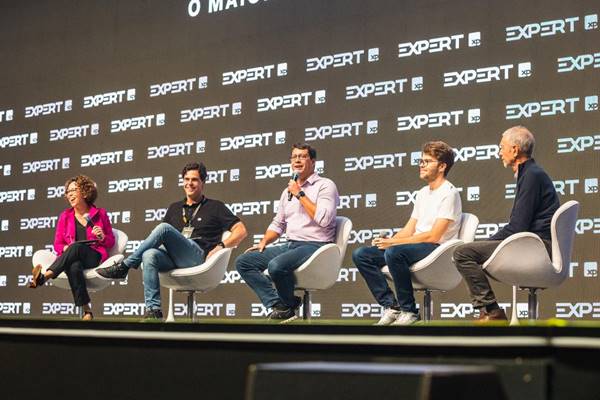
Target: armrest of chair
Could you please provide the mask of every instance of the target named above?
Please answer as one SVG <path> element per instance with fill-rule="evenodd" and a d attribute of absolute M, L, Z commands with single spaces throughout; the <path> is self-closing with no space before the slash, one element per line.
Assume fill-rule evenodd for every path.
<path fill-rule="evenodd" d="M 451 257 L 454 249 L 465 242 L 459 239 L 454 239 L 445 242 L 441 244 L 432 252 L 428 256 L 414 264 L 410 267 L 410 271 L 413 273 L 417 272 L 431 264 L 436 261 L 441 257 L 448 255 Z"/>
<path fill-rule="evenodd" d="M 332 286 L 337 280 L 342 262 L 339 247 L 335 244 L 332 243 L 322 246 L 313 253 L 310 258 L 299 267 L 295 272 L 297 282 L 296 287 L 306 289 L 326 289 Z"/>
<path fill-rule="evenodd" d="M 167 273 L 173 277 L 179 277 L 195 275 L 204 273 L 208 271 L 218 271 L 220 268 L 213 268 L 216 266 L 223 266 L 227 267 L 229 260 L 233 250 L 232 248 L 225 248 L 219 250 L 212 256 L 203 263 L 197 266 L 188 268 L 178 268 L 170 271 Z"/>

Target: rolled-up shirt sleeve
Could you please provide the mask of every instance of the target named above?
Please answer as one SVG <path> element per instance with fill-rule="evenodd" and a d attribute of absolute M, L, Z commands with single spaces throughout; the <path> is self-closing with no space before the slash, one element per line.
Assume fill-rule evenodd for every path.
<path fill-rule="evenodd" d="M 287 201 L 287 189 L 283 191 L 279 201 L 278 211 L 277 212 L 271 223 L 267 229 L 276 232 L 281 235 L 286 231 L 287 223 L 285 218 L 285 214 L 284 210 L 285 204 L 284 202 Z"/>
<path fill-rule="evenodd" d="M 317 224 L 322 227 L 328 227 L 335 220 L 337 207 L 339 203 L 339 196 L 337 188 L 333 181 L 326 179 L 323 183 L 319 190 L 316 202 L 316 209 L 314 219 Z"/>

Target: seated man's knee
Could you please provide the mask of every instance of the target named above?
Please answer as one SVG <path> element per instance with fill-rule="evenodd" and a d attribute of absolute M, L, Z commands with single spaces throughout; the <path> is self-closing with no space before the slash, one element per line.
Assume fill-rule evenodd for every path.
<path fill-rule="evenodd" d="M 157 249 L 147 249 L 142 255 L 142 261 L 145 269 L 147 268 L 151 268 L 156 267 L 159 261 L 159 258 L 161 254 L 161 251 Z"/>
<path fill-rule="evenodd" d="M 458 263 L 460 263 L 464 261 L 470 260 L 472 253 L 470 244 L 462 244 L 455 249 L 453 255 L 453 260 Z"/>
<path fill-rule="evenodd" d="M 275 279 L 282 277 L 289 273 L 281 263 L 280 263 L 276 261 L 278 260 L 274 259 L 268 263 L 267 268 L 268 271 L 270 276 Z"/>
<path fill-rule="evenodd" d="M 236 270 L 241 274 L 243 274 L 256 268 L 252 260 L 255 256 L 253 252 L 249 253 L 243 254 L 238 257 L 237 258 L 235 262 Z"/>
<path fill-rule="evenodd" d="M 384 253 L 384 258 L 388 266 L 391 264 L 396 264 L 400 261 L 406 261 L 405 255 L 405 251 L 403 246 L 393 246 L 386 249 Z"/>
<path fill-rule="evenodd" d="M 362 264 L 362 262 L 366 257 L 367 247 L 359 247 L 352 252 L 352 259 L 355 265 L 357 265 Z"/>

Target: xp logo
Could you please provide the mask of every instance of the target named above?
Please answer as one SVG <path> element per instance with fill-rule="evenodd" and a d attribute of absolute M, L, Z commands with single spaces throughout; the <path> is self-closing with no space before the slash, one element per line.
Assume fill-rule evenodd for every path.
<path fill-rule="evenodd" d="M 418 130 L 424 127 L 429 128 L 436 128 L 446 126 L 456 126 L 460 124 L 460 121 L 465 112 L 462 110 L 455 110 L 457 111 L 442 112 L 410 116 L 402 116 L 397 118 L 397 130 L 399 131 Z M 480 109 L 470 109 L 468 112 L 468 123 L 471 124 L 480 122 Z"/>
<path fill-rule="evenodd" d="M 584 182 L 584 188 L 585 186 L 584 192 L 587 194 L 592 194 L 599 193 L 599 191 L 598 178 L 586 178 Z"/>
<path fill-rule="evenodd" d="M 371 155 L 356 157 L 351 157 L 345 158 L 344 165 L 344 171 L 349 172 L 361 170 L 366 170 L 370 168 L 377 169 L 394 168 L 403 166 L 403 160 L 406 156 L 406 153 L 395 153 L 393 154 Z"/>
<path fill-rule="evenodd" d="M 314 92 L 308 92 L 296 93 L 279 96 L 275 96 L 270 98 L 259 98 L 257 101 L 257 112 L 275 111 L 280 109 L 284 109 L 309 106 L 312 97 L 314 104 L 324 104 L 326 101 L 326 90 L 318 90 Z"/>
<path fill-rule="evenodd" d="M 268 132 L 264 133 L 260 133 L 243 135 L 231 137 L 222 137 L 220 140 L 220 150 L 223 151 L 251 148 L 269 146 L 273 137 L 273 132 Z M 273 142 L 276 144 L 284 144 L 286 141 L 286 131 L 276 131 Z"/>
<path fill-rule="evenodd" d="M 557 140 L 557 153 L 561 153 L 582 152 L 588 149 L 596 151 L 600 150 L 600 133 L 599 135 L 559 138 Z"/>
<path fill-rule="evenodd" d="M 434 38 L 426 40 L 421 40 L 414 42 L 406 42 L 398 45 L 398 57 L 401 58 L 428 53 L 432 53 L 455 50 L 460 48 L 461 42 L 465 36 L 464 34 L 456 34 L 454 35 Z M 481 32 L 472 32 L 468 34 L 468 47 L 477 47 L 481 45 Z"/>
<path fill-rule="evenodd" d="M 595 302 L 591 303 L 581 302 L 575 303 L 561 302 L 556 304 L 556 318 L 575 318 L 579 319 L 584 318 L 589 316 L 592 318 L 600 318 L 600 302 Z"/>
<path fill-rule="evenodd" d="M 33 132 L 31 133 L 27 133 L 9 136 L 7 136 L 0 138 L 0 148 L 7 148 L 25 146 L 29 144 L 36 144 L 38 140 L 38 132 Z"/>
<path fill-rule="evenodd" d="M 132 88 L 133 89 L 122 90 L 100 94 L 88 96 L 84 97 L 83 102 L 83 108 L 85 109 L 90 108 L 121 103 L 125 100 L 127 101 L 131 101 L 135 100 L 136 96 L 136 89 Z"/>
<path fill-rule="evenodd" d="M 156 189 L 161 189 L 163 184 L 163 176 L 156 176 L 154 177 L 144 177 L 127 179 L 117 180 L 113 180 L 108 182 L 108 193 L 130 192 L 135 191 L 147 190 L 151 188 Z"/>
<path fill-rule="evenodd" d="M 9 230 L 9 220 L 0 220 L 0 231 L 4 232 Z"/>
<path fill-rule="evenodd" d="M 14 116 L 14 110 L 10 109 L 6 110 L 0 110 L 0 122 L 3 122 L 12 121 Z"/>
<path fill-rule="evenodd" d="M 600 52 L 596 53 L 590 54 L 583 54 L 578 56 L 572 57 L 562 57 L 557 59 L 557 65 L 558 63 L 557 71 L 560 73 L 566 72 L 570 72 L 576 70 L 584 70 L 587 66 L 592 66 L 592 68 L 600 68 Z"/>
<path fill-rule="evenodd" d="M 443 87 L 451 87 L 461 85 L 467 85 L 471 83 L 485 83 L 493 81 L 507 80 L 510 79 L 510 72 L 514 67 L 513 63 L 502 65 L 494 66 L 444 73 L 444 78 Z M 518 64 L 518 76 L 519 78 L 531 76 L 532 75 L 530 62 Z"/>
<path fill-rule="evenodd" d="M 339 204 L 336 209 L 354 209 L 359 208 L 360 201 L 364 198 L 362 194 L 352 194 L 350 195 L 341 195 L 339 199 Z M 365 203 L 365 207 L 370 208 L 376 207 L 377 203 L 377 193 L 373 193 L 364 195 Z"/>
<path fill-rule="evenodd" d="M 0 302 L 0 315 L 8 315 L 31 314 L 31 303 L 25 302 Z"/>
<path fill-rule="evenodd" d="M 271 65 L 256 67 L 223 73 L 222 78 L 222 85 L 224 86 L 246 82 L 269 79 L 273 76 L 273 72 L 275 69 L 275 65 L 271 64 Z M 276 72 L 277 76 L 283 76 L 287 75 L 288 67 L 286 62 L 277 65 L 277 69 Z"/>
<path fill-rule="evenodd" d="M 179 143 L 157 146 L 151 146 L 147 148 L 147 159 L 153 159 L 169 157 L 174 157 L 186 155 L 190 155 L 194 152 L 192 150 L 195 148 L 196 153 L 203 153 L 205 150 L 206 143 L 203 139 L 202 141 L 193 142 Z"/>
<path fill-rule="evenodd" d="M 590 15 L 586 15 L 584 18 L 584 24 L 585 30 L 591 30 L 598 29 L 598 15 L 596 14 L 592 14 Z"/>
<path fill-rule="evenodd" d="M 98 135 L 100 132 L 98 123 L 91 124 L 51 130 L 50 129 L 49 136 L 49 141 L 57 141 L 67 139 L 71 139 L 85 137 L 89 134 L 92 135 Z"/>
<path fill-rule="evenodd" d="M 22 173 L 27 174 L 41 172 L 47 172 L 54 171 L 62 169 L 69 169 L 70 165 L 70 157 L 59 159 L 44 160 L 28 162 L 24 162 L 22 166 Z"/>
<path fill-rule="evenodd" d="M 7 276 L 5 275 L 0 275 L 0 287 L 6 287 L 7 285 Z"/>
<path fill-rule="evenodd" d="M 104 165 L 111 165 L 116 164 L 122 162 L 129 162 L 133 161 L 133 150 L 121 150 L 112 152 L 100 153 L 85 155 L 81 155 L 81 166 L 82 168 L 86 167 Z"/>
<path fill-rule="evenodd" d="M 204 77 L 192 78 L 151 85 L 149 97 L 154 97 L 193 91 L 196 81 L 198 84 L 198 89 L 203 89 L 207 87 L 207 82 L 208 80 L 206 76 L 202 76 Z"/>
<path fill-rule="evenodd" d="M 25 118 L 29 118 L 33 117 L 49 115 L 59 113 L 63 111 L 72 111 L 72 100 L 66 100 L 62 101 L 53 102 L 39 105 L 32 106 L 25 107 Z"/>
<path fill-rule="evenodd" d="M 356 64 L 360 64 L 365 53 L 365 50 L 355 50 L 357 51 L 346 52 L 330 55 L 326 55 L 321 57 L 309 58 L 306 61 L 306 71 L 309 72 L 328 69 L 329 67 L 338 68 Z M 372 48 L 368 50 L 368 62 L 375 62 L 379 60 L 379 48 Z"/>
<path fill-rule="evenodd" d="M 598 97 L 599 96 L 596 95 L 592 96 L 586 96 L 585 99 L 585 111 L 587 112 L 592 111 L 596 111 L 599 109 L 598 102 Z"/>
<path fill-rule="evenodd" d="M 159 113 L 161 114 L 142 116 L 136 117 L 119 120 L 115 120 L 111 121 L 111 133 L 118 133 L 123 132 L 129 130 L 136 130 L 148 128 L 153 127 L 153 122 L 156 127 L 165 125 L 166 121 L 165 113 Z"/>
<path fill-rule="evenodd" d="M 4 165 L 0 165 L 0 171 L 2 171 L 2 176 L 10 176 L 12 171 L 12 167 L 10 164 L 6 164 Z"/>
<path fill-rule="evenodd" d="M 579 21 L 579 17 L 571 17 L 569 18 L 546 21 L 538 23 L 532 23 L 521 26 L 512 26 L 506 27 L 506 41 L 508 42 L 529 39 L 537 35 L 541 37 L 557 35 L 575 31 L 575 23 Z"/>
<path fill-rule="evenodd" d="M 479 201 L 480 199 L 480 187 L 478 186 L 474 186 L 472 187 L 468 187 L 467 190 L 467 201 Z"/>
<path fill-rule="evenodd" d="M 583 276 L 586 278 L 594 278 L 598 277 L 598 262 L 583 262 Z M 576 262 L 571 262 L 569 268 L 569 277 L 574 277 L 575 269 L 580 267 L 580 263 Z"/>

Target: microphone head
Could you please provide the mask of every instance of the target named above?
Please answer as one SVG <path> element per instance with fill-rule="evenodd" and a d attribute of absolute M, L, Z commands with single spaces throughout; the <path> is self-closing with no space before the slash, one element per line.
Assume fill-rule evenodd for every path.
<path fill-rule="evenodd" d="M 91 218 L 90 218 L 88 213 L 85 213 L 83 216 L 84 218 L 87 222 L 87 224 L 92 225 L 93 225 Z"/>
<path fill-rule="evenodd" d="M 296 171 L 294 171 L 292 175 L 292 180 L 297 181 L 299 177 L 299 173 Z"/>

